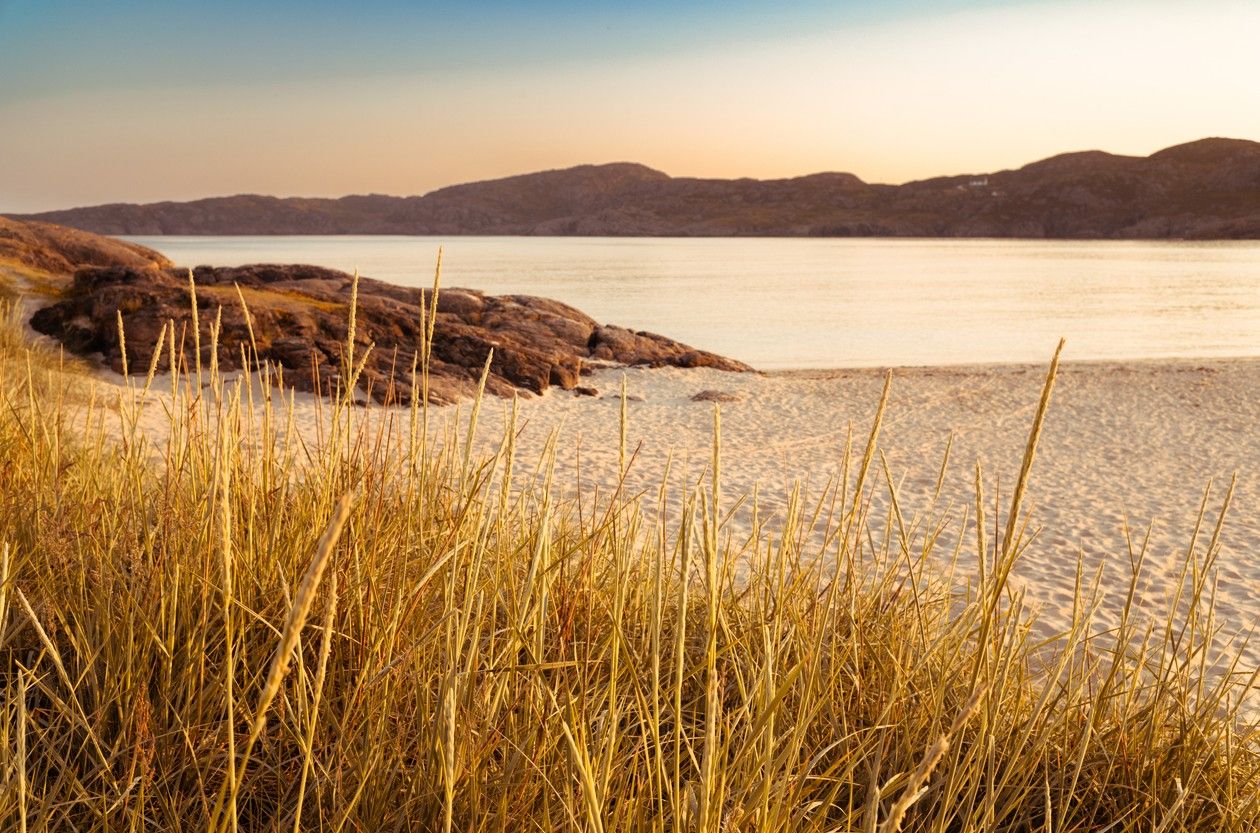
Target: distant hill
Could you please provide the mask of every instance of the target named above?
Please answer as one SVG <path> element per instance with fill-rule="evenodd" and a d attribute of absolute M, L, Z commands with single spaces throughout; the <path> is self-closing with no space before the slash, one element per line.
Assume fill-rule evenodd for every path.
<path fill-rule="evenodd" d="M 129 242 L 100 237 L 80 230 L 37 222 L 17 222 L 0 216 L 0 265 L 7 264 L 18 266 L 52 275 L 68 275 L 83 266 L 118 266 L 135 269 L 153 267 L 166 268 L 172 265 L 164 256 L 145 247 Z"/>
<path fill-rule="evenodd" d="M 589 165 L 454 186 L 411 197 L 373 195 L 326 199 L 247 195 L 142 205 L 114 204 L 18 216 L 108 234 L 152 235 L 403 234 L 462 235 L 466 234 L 616 236 L 876 236 L 1161 239 L 1260 238 L 1260 142 L 1212 138 L 1172 147 L 1146 157 L 1120 156 L 1097 151 L 1063 154 L 1013 170 L 929 179 L 896 186 L 866 183 L 851 174 L 828 173 L 778 180 L 676 178 L 638 164 Z"/>

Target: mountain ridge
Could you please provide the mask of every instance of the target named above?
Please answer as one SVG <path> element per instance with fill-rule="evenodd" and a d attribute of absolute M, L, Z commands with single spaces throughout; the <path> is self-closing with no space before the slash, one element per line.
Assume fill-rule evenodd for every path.
<path fill-rule="evenodd" d="M 645 236 L 821 236 L 1000 237 L 1089 239 L 1260 239 L 1260 143 L 1240 139 L 1208 138 L 1173 146 L 1141 158 L 1091 150 L 1058 154 L 1014 169 L 936 177 L 894 185 L 867 183 L 852 173 L 826 172 L 776 179 L 675 177 L 636 162 L 589 164 L 446 186 L 418 196 L 348 195 L 339 198 L 283 197 L 249 194 L 144 204 L 118 203 L 12 216 L 114 235 L 355 234 Z"/>

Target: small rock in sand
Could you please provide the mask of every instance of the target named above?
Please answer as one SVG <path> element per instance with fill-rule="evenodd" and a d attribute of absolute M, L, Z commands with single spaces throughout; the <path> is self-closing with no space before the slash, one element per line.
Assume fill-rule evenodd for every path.
<path fill-rule="evenodd" d="M 728 392 L 711 389 L 707 389 L 699 392 L 692 396 L 691 400 L 697 402 L 736 402 L 741 400 L 740 396 Z"/>

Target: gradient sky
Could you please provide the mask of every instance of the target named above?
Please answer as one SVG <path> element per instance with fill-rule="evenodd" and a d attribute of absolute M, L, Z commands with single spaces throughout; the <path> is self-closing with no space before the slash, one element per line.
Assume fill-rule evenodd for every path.
<path fill-rule="evenodd" d="M 1137 155 L 1208 135 L 1260 139 L 1260 3 L 1255 0 L 1042 0 L 883 0 L 781 3 L 728 0 L 724 2 L 400 2 L 109 0 L 0 0 L 0 210 L 31 211 L 105 202 L 186 199 L 243 192 L 319 196 L 367 193 L 415 194 L 453 183 L 588 162 L 639 161 L 675 175 L 778 177 L 837 169 L 883 183 L 1016 166 L 1060 151 L 1096 148 Z"/>

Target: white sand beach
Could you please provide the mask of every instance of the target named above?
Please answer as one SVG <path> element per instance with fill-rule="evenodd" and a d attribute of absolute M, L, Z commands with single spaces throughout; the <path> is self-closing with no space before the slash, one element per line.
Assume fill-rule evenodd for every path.
<path fill-rule="evenodd" d="M 1180 578 L 1206 488 L 1212 485 L 1197 551 L 1204 552 L 1232 476 L 1239 478 L 1220 542 L 1218 614 L 1225 629 L 1249 629 L 1260 617 L 1260 493 L 1260 361 L 1228 360 L 1065 364 L 1061 368 L 1025 504 L 1037 534 L 1015 575 L 1049 627 L 1069 616 L 1079 555 L 1088 576 L 1101 566 L 1107 593 L 1097 619 L 1106 625 L 1117 618 L 1131 574 L 1130 555 L 1150 535 L 1138 604 L 1154 613 L 1164 609 Z M 627 371 L 628 392 L 644 401 L 629 401 L 629 446 L 636 450 L 630 489 L 654 489 L 672 453 L 678 472 L 698 476 L 707 466 L 712 445 L 712 404 L 690 400 L 700 390 L 721 390 L 740 398 L 721 405 L 723 489 L 728 501 L 757 489 L 762 511 L 782 510 L 795 482 L 815 497 L 841 470 L 847 434 L 854 431 L 854 456 L 862 452 L 886 374 L 872 369 L 748 376 L 667 369 Z M 961 508 L 975 506 L 975 464 L 984 472 L 987 524 L 994 523 L 994 494 L 1005 512 L 1039 399 L 1045 368 L 1034 366 L 989 366 L 896 369 L 880 440 L 906 520 L 930 510 L 947 444 L 954 438 L 937 508 L 956 519 L 937 549 L 948 556 L 962 522 Z M 580 477 L 607 485 L 616 480 L 619 421 L 618 400 L 593 401 L 561 395 L 523 403 L 522 455 L 541 445 L 552 426 L 581 443 Z M 960 569 L 975 569 L 972 519 L 968 517 Z M 622 373 L 610 370 L 595 381 L 600 389 L 617 390 Z M 579 460 L 561 461 L 566 476 L 577 476 Z M 1248 660 L 1260 665 L 1259 644 L 1247 652 Z M 877 488 L 877 504 L 888 491 Z"/>
<path fill-rule="evenodd" d="M 1103 628 L 1117 621 L 1131 575 L 1131 556 L 1150 535 L 1136 604 L 1154 615 L 1162 613 L 1179 585 L 1205 489 L 1212 485 L 1196 552 L 1204 554 L 1232 476 L 1239 478 L 1220 541 L 1216 614 L 1227 634 L 1247 631 L 1260 615 L 1260 430 L 1260 361 L 1238 359 L 1062 364 L 1025 503 L 1036 536 L 1015 571 L 1015 582 L 1039 613 L 1042 633 L 1050 634 L 1070 617 L 1079 557 L 1088 581 L 1101 566 L 1105 593 L 1095 621 Z M 707 473 L 712 450 L 713 403 L 691 400 L 700 391 L 719 391 L 733 398 L 721 404 L 722 489 L 727 507 L 756 491 L 760 517 L 773 535 L 795 484 L 803 488 L 806 501 L 815 503 L 842 472 L 846 438 L 853 432 L 852 455 L 861 456 L 887 371 L 874 369 L 748 374 L 672 369 L 599 370 L 587 380 L 600 391 L 599 399 L 558 391 L 521 401 L 517 459 L 522 470 L 540 458 L 552 432 L 557 433 L 556 483 L 564 494 L 597 486 L 605 495 L 618 483 L 621 382 L 627 383 L 628 446 L 633 459 L 624 485 L 628 494 L 656 495 L 669 462 L 673 512 L 690 484 Z M 963 534 L 958 570 L 963 577 L 977 569 L 974 545 L 975 468 L 978 463 L 985 479 L 987 527 L 1006 512 L 1044 380 L 1045 368 L 1029 364 L 895 369 L 880 441 L 905 520 L 929 516 L 947 521 L 935 551 L 946 559 Z M 488 452 L 500 442 L 510 402 L 489 398 L 481 410 L 477 444 Z M 307 438 L 318 436 L 321 408 L 310 396 L 296 396 L 295 425 Z M 873 511 L 886 513 L 889 489 L 877 457 Z M 166 412 L 151 399 L 142 421 L 157 441 Z M 467 420 L 471 406 L 438 409 L 434 424 Z M 730 519 L 733 532 L 748 532 L 752 505 L 747 500 Z M 953 443 L 937 501 L 932 500 L 950 438 Z M 1260 642 L 1243 653 L 1248 665 L 1260 665 Z M 377 418 L 403 415 L 373 407 L 365 412 Z"/>

